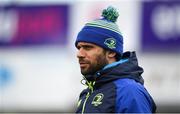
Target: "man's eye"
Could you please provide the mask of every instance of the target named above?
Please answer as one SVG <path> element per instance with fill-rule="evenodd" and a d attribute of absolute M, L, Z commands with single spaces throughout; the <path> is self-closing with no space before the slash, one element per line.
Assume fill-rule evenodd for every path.
<path fill-rule="evenodd" d="M 83 48 L 89 50 L 93 48 L 92 46 L 86 46 Z"/>

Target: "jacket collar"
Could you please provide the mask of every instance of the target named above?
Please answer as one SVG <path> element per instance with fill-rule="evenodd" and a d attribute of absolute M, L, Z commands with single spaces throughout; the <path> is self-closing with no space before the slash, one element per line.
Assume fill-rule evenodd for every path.
<path fill-rule="evenodd" d="M 101 70 L 96 73 L 96 74 L 92 76 L 96 83 L 96 85 L 102 85 L 103 83 L 107 83 L 112 81 L 115 80 L 122 78 L 128 78 L 133 79 L 138 82 L 142 84 L 144 84 L 144 81 L 141 75 L 143 72 L 143 68 L 142 68 L 138 65 L 137 56 L 136 58 L 136 53 L 134 52 L 127 52 L 123 53 L 123 56 L 121 60 L 107 65 Z"/>

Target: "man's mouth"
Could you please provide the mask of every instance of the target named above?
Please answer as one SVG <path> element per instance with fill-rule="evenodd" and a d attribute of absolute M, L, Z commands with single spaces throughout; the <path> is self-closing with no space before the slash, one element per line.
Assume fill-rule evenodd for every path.
<path fill-rule="evenodd" d="M 87 63 L 80 63 L 80 66 L 83 67 L 89 64 Z"/>
<path fill-rule="evenodd" d="M 87 62 L 79 62 L 81 68 L 85 67 L 89 64 Z"/>

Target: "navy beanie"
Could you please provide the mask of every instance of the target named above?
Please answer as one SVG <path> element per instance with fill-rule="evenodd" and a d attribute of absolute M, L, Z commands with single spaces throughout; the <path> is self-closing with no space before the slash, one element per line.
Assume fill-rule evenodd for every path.
<path fill-rule="evenodd" d="M 119 15 L 115 8 L 111 7 L 107 7 L 109 8 L 103 10 L 102 14 L 103 18 L 102 19 L 98 19 L 91 22 L 87 23 L 86 24 L 78 34 L 75 44 L 76 48 L 79 41 L 80 42 L 86 42 L 95 44 L 105 49 L 107 49 L 115 52 L 119 55 L 122 55 L 123 51 L 123 37 L 121 34 L 117 24 L 115 23 Z"/>

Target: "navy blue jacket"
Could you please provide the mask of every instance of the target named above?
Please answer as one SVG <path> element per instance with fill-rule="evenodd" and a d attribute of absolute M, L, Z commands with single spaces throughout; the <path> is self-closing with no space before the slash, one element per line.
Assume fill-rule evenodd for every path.
<path fill-rule="evenodd" d="M 156 106 L 152 98 L 143 85 L 144 81 L 140 74 L 144 73 L 142 68 L 138 66 L 138 64 L 135 52 L 127 52 L 123 54 L 123 58 L 119 61 L 113 63 L 106 66 L 100 71 L 99 71 L 94 75 L 87 79 L 87 82 L 88 88 L 84 90 L 81 92 L 76 113 L 151 113 L 155 112 L 156 108 Z"/>

